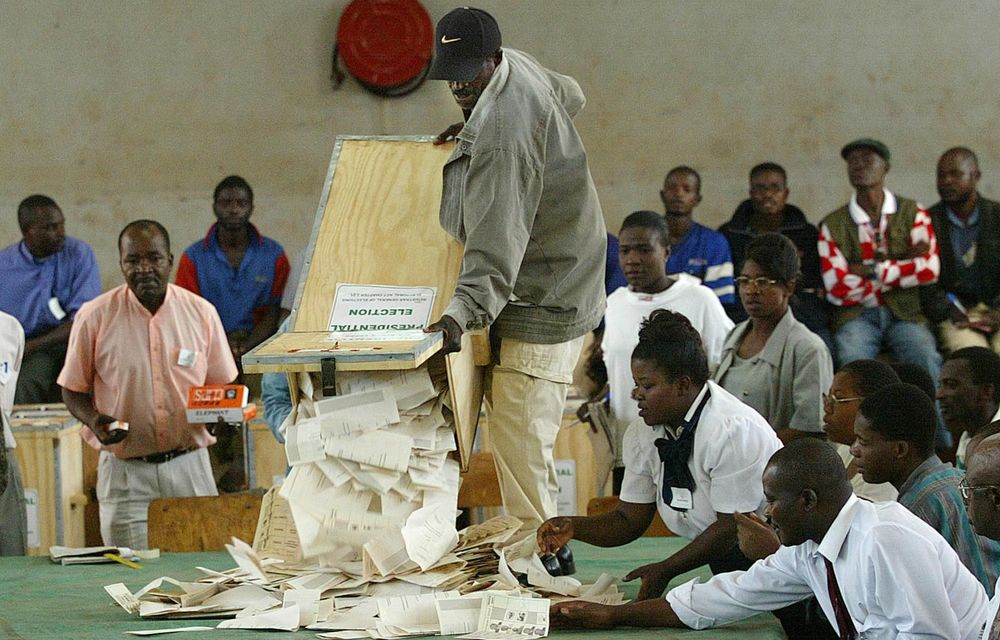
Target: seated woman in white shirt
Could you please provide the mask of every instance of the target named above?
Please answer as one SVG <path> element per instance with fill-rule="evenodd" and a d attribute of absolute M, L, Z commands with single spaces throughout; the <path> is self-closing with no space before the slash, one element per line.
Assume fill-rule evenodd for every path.
<path fill-rule="evenodd" d="M 756 237 L 747 245 L 745 261 L 736 280 L 738 294 L 750 318 L 735 327 L 726 338 L 721 362 L 713 377 L 721 386 L 762 414 L 784 443 L 806 435 L 822 437 L 822 394 L 830 385 L 833 375 L 832 358 L 823 340 L 795 318 L 789 306 L 800 272 L 800 258 L 797 248 L 788 237 L 778 233 L 767 233 Z"/>
<path fill-rule="evenodd" d="M 601 346 L 610 389 L 609 409 L 615 431 L 614 493 L 618 495 L 624 472 L 621 446 L 627 426 L 638 418 L 638 405 L 631 395 L 633 384 L 631 368 L 632 353 L 639 341 L 639 325 L 655 309 L 667 309 L 684 315 L 700 335 L 710 370 L 718 365 L 726 335 L 733 325 L 716 294 L 693 276 L 684 273 L 667 276 L 666 262 L 670 255 L 669 231 L 662 215 L 651 211 L 636 211 L 625 218 L 619 234 L 619 259 L 628 287 L 619 288 L 608 296 L 604 332 Z"/>
<path fill-rule="evenodd" d="M 598 546 L 621 546 L 641 536 L 658 511 L 668 528 L 692 542 L 669 558 L 637 568 L 628 574 L 625 580 L 642 579 L 638 599 L 658 598 L 673 577 L 708 563 L 714 574 L 749 566 L 749 561 L 737 550 L 734 513 L 760 511 L 764 500 L 760 478 L 768 458 L 782 446 L 773 430 L 759 414 L 710 380 L 708 364 L 699 334 L 683 315 L 663 309 L 653 311 L 641 326 L 631 363 L 640 418 L 631 424 L 624 438 L 625 476 L 617 509 L 597 517 L 557 517 L 544 522 L 536 534 L 541 552 L 554 553 L 574 538 Z"/>

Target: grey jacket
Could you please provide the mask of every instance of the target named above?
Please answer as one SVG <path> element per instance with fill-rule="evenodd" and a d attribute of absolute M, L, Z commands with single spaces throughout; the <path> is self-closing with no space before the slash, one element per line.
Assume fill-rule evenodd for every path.
<path fill-rule="evenodd" d="M 776 326 L 761 352 L 752 358 L 753 376 L 741 400 L 759 411 L 777 432 L 787 428 L 807 432 L 822 432 L 822 396 L 831 386 L 833 375 L 832 358 L 824 342 L 803 324 L 788 310 Z M 721 361 L 713 379 L 725 388 L 723 379 L 732 362 L 751 320 L 747 320 L 732 329 L 725 342 Z"/>
<path fill-rule="evenodd" d="M 575 80 L 546 69 L 526 53 L 504 48 L 502 61 L 459 135 L 455 150 L 444 167 L 440 225 L 466 247 L 454 296 L 444 313 L 455 319 L 464 330 L 491 325 L 493 334 L 533 343 L 554 344 L 578 337 L 598 326 L 605 307 L 604 281 L 606 230 L 584 147 L 571 119 L 586 102 Z"/>

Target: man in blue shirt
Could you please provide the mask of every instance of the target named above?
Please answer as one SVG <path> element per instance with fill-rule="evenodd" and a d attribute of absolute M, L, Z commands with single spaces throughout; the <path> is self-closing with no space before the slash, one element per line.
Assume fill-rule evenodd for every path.
<path fill-rule="evenodd" d="M 1000 354 L 1000 235 L 1000 203 L 985 198 L 976 190 L 981 173 L 975 153 L 966 147 L 956 147 L 946 151 L 939 160 L 937 167 L 937 187 L 941 200 L 929 209 L 940 252 L 940 276 L 936 284 L 920 288 L 924 314 L 938 325 L 942 345 L 948 352 L 971 346 L 989 347 Z M 965 313 L 949 300 L 949 294 L 964 308 Z"/>
<path fill-rule="evenodd" d="M 238 367 L 242 355 L 273 334 L 278 327 L 279 305 L 290 270 L 289 260 L 280 244 L 262 235 L 249 220 L 253 212 L 253 191 L 245 179 L 234 175 L 226 178 L 216 186 L 213 196 L 213 209 L 216 219 L 204 239 L 189 246 L 180 259 L 175 284 L 202 296 L 215 306 L 220 316 Z"/>
<path fill-rule="evenodd" d="M 660 195 L 665 208 L 665 218 L 669 228 L 671 249 L 666 268 L 668 274 L 687 273 L 699 278 L 704 284 L 714 291 L 728 312 L 736 303 L 732 262 L 730 248 L 725 236 L 693 221 L 692 216 L 694 208 L 700 203 L 700 176 L 692 167 L 678 166 L 668 172 Z"/>
<path fill-rule="evenodd" d="M 61 393 L 55 381 L 63 365 L 70 331 L 75 314 L 82 305 L 102 292 L 97 264 L 91 247 L 82 241 L 65 235 L 64 216 L 55 201 L 45 195 L 32 195 L 22 201 L 16 210 L 23 239 L 0 250 L 0 271 L 3 275 L 3 285 L 0 289 L 0 309 L 16 318 L 24 329 L 26 338 L 22 365 L 14 402 L 20 404 L 61 402 Z"/>

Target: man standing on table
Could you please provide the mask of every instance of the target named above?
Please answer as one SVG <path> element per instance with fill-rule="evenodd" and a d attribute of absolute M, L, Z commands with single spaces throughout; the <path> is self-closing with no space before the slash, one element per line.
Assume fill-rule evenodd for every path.
<path fill-rule="evenodd" d="M 553 458 L 553 449 L 571 376 L 586 333 L 598 326 L 604 310 L 603 267 L 606 250 L 606 230 L 583 144 L 572 121 L 586 100 L 574 79 L 548 70 L 527 54 L 501 46 L 501 33 L 494 18 L 480 9 L 456 8 L 439 21 L 436 32 L 436 55 L 429 77 L 446 81 L 465 119 L 438 136 L 437 144 L 456 139 L 455 149 L 444 168 L 440 220 L 443 228 L 466 246 L 454 297 L 439 320 L 425 330 L 445 332 L 445 352 L 459 350 L 463 331 L 490 326 L 492 357 L 486 380 L 486 397 L 492 444 L 505 508 L 532 530 L 556 513 L 557 480 Z"/>
<path fill-rule="evenodd" d="M 82 433 L 90 445 L 101 450 L 98 468 L 97 492 L 100 508 L 101 533 L 104 544 L 147 549 L 147 512 L 149 503 L 155 498 L 217 495 L 206 447 L 217 441 L 204 424 L 189 424 L 184 414 L 189 387 L 210 384 L 227 384 L 238 375 L 218 313 L 208 301 L 168 282 L 173 261 L 167 231 L 156 221 L 140 220 L 127 224 L 119 238 L 121 268 L 127 282 L 85 304 L 77 314 L 70 338 L 66 363 L 57 381 L 63 388 L 63 399 L 71 413 L 89 428 Z M 123 440 L 113 428 L 116 420 L 130 425 Z"/>

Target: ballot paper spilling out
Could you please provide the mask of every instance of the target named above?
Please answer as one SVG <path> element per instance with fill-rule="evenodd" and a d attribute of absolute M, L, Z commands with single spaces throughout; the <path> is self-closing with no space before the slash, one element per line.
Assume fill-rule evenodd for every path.
<path fill-rule="evenodd" d="M 575 599 L 618 605 L 625 601 L 611 576 L 603 575 L 593 584 L 582 584 L 573 578 L 538 575 L 541 564 L 532 534 L 516 539 L 522 522 L 506 515 L 459 531 L 443 555 L 426 569 L 409 559 L 402 530 L 389 530 L 385 537 L 365 543 L 361 561 L 341 559 L 335 565 L 264 557 L 237 539 L 228 546 L 236 567 L 223 572 L 200 568 L 201 577 L 190 581 L 161 576 L 133 594 L 121 583 L 104 587 L 110 596 L 126 611 L 147 620 L 226 618 L 217 628 L 261 629 L 293 631 L 304 627 L 330 638 L 398 638 L 422 635 L 459 635 L 470 638 L 538 638 L 547 634 L 550 603 Z"/>
<path fill-rule="evenodd" d="M 127 612 L 147 620 L 224 618 L 218 629 L 313 630 L 325 638 L 398 638 L 440 634 L 484 638 L 538 638 L 547 634 L 549 603 L 576 598 L 616 605 L 625 601 L 611 578 L 603 575 L 595 584 L 583 584 L 571 577 L 549 577 L 538 557 L 533 534 L 520 533 L 522 521 L 506 515 L 457 531 L 455 525 L 460 468 L 454 457 L 455 439 L 444 369 L 430 364 L 415 370 L 384 372 L 336 372 L 337 397 L 322 398 L 309 376 L 298 376 L 300 401 L 293 420 L 285 425 L 286 445 L 291 471 L 283 484 L 265 495 L 253 546 L 236 539 L 226 546 L 236 568 L 221 572 L 197 567 L 201 577 L 187 581 L 162 576 L 133 594 L 122 584 L 107 586 L 108 594 Z"/>

